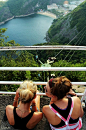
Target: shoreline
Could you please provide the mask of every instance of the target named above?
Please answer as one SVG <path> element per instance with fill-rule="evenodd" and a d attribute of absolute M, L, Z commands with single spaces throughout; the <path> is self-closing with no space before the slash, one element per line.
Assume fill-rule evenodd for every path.
<path fill-rule="evenodd" d="M 25 17 L 29 16 L 33 14 L 36 14 L 34 13 L 30 13 L 32 14 L 23 15 L 15 16 L 15 18 L 21 17 Z"/>
<path fill-rule="evenodd" d="M 7 22 L 8 21 L 13 19 L 14 17 L 14 16 L 2 22 L 0 22 L 0 26 L 1 25 Z"/>
<path fill-rule="evenodd" d="M 57 18 L 56 15 L 48 11 L 43 12 L 42 10 L 41 12 L 37 12 L 37 14 L 39 14 L 51 17 L 55 19 Z"/>
<path fill-rule="evenodd" d="M 0 22 L 0 25 L 4 24 L 9 21 L 15 18 L 16 18 L 20 17 L 18 18 L 26 17 L 30 15 L 34 14 L 36 13 L 33 13 L 25 15 L 14 16 L 2 22 Z"/>
<path fill-rule="evenodd" d="M 26 17 L 33 14 L 38 14 L 47 16 L 51 17 L 55 19 L 57 18 L 56 15 L 48 11 L 43 12 L 42 10 L 41 12 L 33 13 L 32 13 L 25 15 L 13 16 L 10 18 L 9 18 L 6 20 L 2 22 L 0 22 L 0 25 L 7 23 L 6 22 L 11 20 L 15 18 L 19 18 Z"/>

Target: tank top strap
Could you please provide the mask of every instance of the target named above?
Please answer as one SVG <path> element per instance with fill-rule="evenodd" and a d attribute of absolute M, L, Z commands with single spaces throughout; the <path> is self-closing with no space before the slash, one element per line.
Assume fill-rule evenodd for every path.
<path fill-rule="evenodd" d="M 16 117 L 16 108 L 18 107 L 14 107 L 13 111 L 14 117 L 14 121 Z"/>
<path fill-rule="evenodd" d="M 61 119 L 65 122 L 67 120 L 58 112 L 50 105 L 49 104 L 50 109 Z"/>
<path fill-rule="evenodd" d="M 34 111 L 31 111 L 31 113 L 28 113 L 30 114 L 26 116 L 25 119 L 26 125 L 28 121 L 32 118 Z"/>
<path fill-rule="evenodd" d="M 71 108 L 69 114 L 67 118 L 68 123 L 71 116 L 73 109 L 74 103 L 72 98 L 71 97 L 72 103 L 71 104 Z"/>
<path fill-rule="evenodd" d="M 17 115 L 16 110 L 17 107 L 14 107 L 13 111 L 15 124 L 13 126 L 16 130 L 17 128 L 20 129 L 25 129 L 23 128 L 27 129 L 26 126 L 26 125 L 29 121 L 33 115 L 34 111 L 31 111 L 26 117 L 22 118 Z"/>
<path fill-rule="evenodd" d="M 73 106 L 74 106 L 73 99 L 71 104 L 71 108 L 68 116 L 68 115 L 67 120 L 58 112 L 50 104 L 49 106 L 51 110 L 56 114 L 56 115 L 65 122 L 66 125 L 68 125 L 69 119 L 70 119 L 73 110 Z M 72 99 L 72 98 L 71 98 Z"/>

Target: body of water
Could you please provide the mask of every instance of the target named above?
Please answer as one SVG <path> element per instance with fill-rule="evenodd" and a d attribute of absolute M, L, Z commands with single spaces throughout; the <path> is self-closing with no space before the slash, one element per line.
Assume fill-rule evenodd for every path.
<path fill-rule="evenodd" d="M 7 31 L 5 32 L 5 36 L 9 36 L 8 41 L 11 40 L 15 40 L 15 42 L 21 44 L 19 45 L 29 46 L 39 43 L 43 43 L 47 41 L 43 38 L 46 36 L 46 33 L 51 25 L 53 21 L 53 18 L 46 16 L 45 16 L 38 14 L 34 14 L 26 17 L 19 18 L 15 18 L 9 21 L 2 25 L 0 25 L 0 28 L 7 28 Z"/>

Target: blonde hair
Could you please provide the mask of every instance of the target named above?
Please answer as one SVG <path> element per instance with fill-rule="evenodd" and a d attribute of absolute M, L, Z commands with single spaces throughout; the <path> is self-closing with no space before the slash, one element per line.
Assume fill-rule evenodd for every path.
<path fill-rule="evenodd" d="M 36 94 L 37 88 L 36 84 L 35 84 L 31 81 L 26 80 L 21 84 L 20 85 L 19 89 L 20 99 L 22 103 L 27 103 L 31 101 L 32 99 L 33 101 L 33 99 Z"/>

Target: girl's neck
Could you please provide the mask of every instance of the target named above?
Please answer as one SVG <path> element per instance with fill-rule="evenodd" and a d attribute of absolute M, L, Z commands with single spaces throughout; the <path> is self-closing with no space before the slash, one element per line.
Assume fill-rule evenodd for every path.
<path fill-rule="evenodd" d="M 67 107 L 68 103 L 68 99 L 65 97 L 59 100 L 54 100 L 52 99 L 50 103 L 51 105 L 53 103 L 57 106 L 62 109 L 65 109 Z M 52 103 L 52 101 L 53 101 L 53 102 Z"/>
<path fill-rule="evenodd" d="M 19 109 L 24 110 L 25 111 L 30 110 L 30 103 L 25 103 L 25 104 L 21 102 L 19 104 Z"/>
<path fill-rule="evenodd" d="M 56 96 L 53 96 L 51 99 L 50 103 L 53 104 L 51 103 L 56 103 L 54 104 L 65 102 L 66 99 L 67 101 L 67 98 L 65 97 L 59 100 L 58 99 Z"/>

